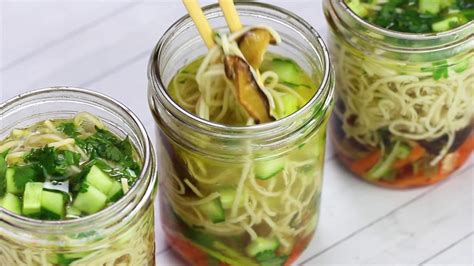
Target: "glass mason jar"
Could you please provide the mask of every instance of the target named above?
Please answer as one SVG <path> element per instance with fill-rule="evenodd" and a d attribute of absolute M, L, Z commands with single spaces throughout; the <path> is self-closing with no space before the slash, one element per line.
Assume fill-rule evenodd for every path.
<path fill-rule="evenodd" d="M 161 180 L 160 202 L 162 225 L 170 246 L 192 265 L 210 265 L 216 263 L 223 265 L 256 265 L 260 262 L 245 251 L 250 242 L 257 239 L 278 244 L 278 265 L 295 260 L 306 247 L 314 234 L 318 219 L 326 135 L 326 127 L 332 103 L 334 79 L 328 53 L 322 40 L 312 27 L 294 14 L 270 5 L 257 3 L 237 4 L 237 8 L 243 23 L 247 25 L 262 24 L 272 27 L 282 35 L 283 44 L 269 48 L 272 53 L 292 58 L 308 72 L 319 88 L 309 103 L 291 116 L 275 122 L 247 127 L 227 126 L 204 120 L 188 112 L 173 101 L 167 91 L 168 85 L 178 70 L 208 52 L 189 16 L 182 17 L 166 32 L 153 51 L 149 66 L 149 100 L 151 109 L 159 126 L 160 160 L 158 168 Z M 213 29 L 227 31 L 227 26 L 221 10 L 216 4 L 203 9 Z M 275 175 L 266 180 L 256 179 L 256 172 L 268 165 L 280 167 Z"/>
<path fill-rule="evenodd" d="M 80 111 L 89 112 L 101 118 L 110 131 L 122 137 L 128 136 L 135 147 L 142 161 L 143 166 L 141 175 L 135 184 L 125 196 L 114 204 L 95 214 L 73 220 L 53 221 L 42 221 L 16 215 L 0 207 L 0 265 L 154 265 L 154 215 L 153 200 L 155 195 L 157 178 L 154 154 L 149 138 L 143 126 L 136 116 L 123 105 L 104 95 L 82 89 L 58 87 L 39 90 L 23 94 L 0 105 L 0 138 L 5 138 L 12 129 L 25 127 L 44 120 L 70 118 Z"/>
<path fill-rule="evenodd" d="M 395 188 L 403 188 L 428 185 L 438 182 L 463 165 L 473 151 L 474 145 L 474 21 L 447 32 L 424 34 L 415 34 L 390 31 L 369 23 L 360 18 L 347 7 L 343 0 L 324 0 L 325 14 L 330 26 L 329 45 L 337 77 L 336 92 L 336 105 L 330 128 L 332 140 L 336 147 L 338 157 L 355 174 L 365 180 L 383 186 Z"/>

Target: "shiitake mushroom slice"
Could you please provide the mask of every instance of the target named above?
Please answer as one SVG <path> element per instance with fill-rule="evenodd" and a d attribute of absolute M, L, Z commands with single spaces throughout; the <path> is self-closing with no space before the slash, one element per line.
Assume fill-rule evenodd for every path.
<path fill-rule="evenodd" d="M 255 70 L 259 69 L 263 61 L 268 48 L 269 44 L 275 45 L 277 42 L 271 32 L 265 29 L 260 28 L 256 28 L 249 31 L 242 36 L 238 41 L 239 47 L 248 62 Z"/>
<path fill-rule="evenodd" d="M 274 120 L 271 116 L 270 113 L 269 101 L 263 91 L 260 87 L 250 66 L 243 58 L 233 55 L 229 55 L 224 58 L 225 71 L 227 78 L 233 82 L 236 90 L 236 94 L 239 102 L 249 114 L 254 119 L 256 123 L 263 123 L 270 122 Z"/>

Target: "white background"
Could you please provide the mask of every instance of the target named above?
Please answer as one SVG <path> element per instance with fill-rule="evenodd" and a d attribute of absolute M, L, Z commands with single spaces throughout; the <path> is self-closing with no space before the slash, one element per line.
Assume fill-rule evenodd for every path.
<path fill-rule="evenodd" d="M 186 12 L 178 0 L 160 1 L 46 1 L 0 0 L 0 101 L 4 101 L 20 93 L 37 88 L 61 85 L 85 87 L 107 94 L 126 104 L 139 116 L 154 139 L 155 125 L 147 106 L 146 93 L 147 86 L 146 69 L 151 49 L 169 25 Z M 474 256 L 473 215 L 473 197 L 474 161 L 472 155 L 466 166 L 442 183 L 424 188 L 399 191 L 379 188 L 360 181 L 341 168 L 329 146 L 326 161 L 325 176 L 320 223 L 315 238 L 297 263 L 308 265 L 365 265 L 369 264 L 388 265 L 424 265 L 472 265 Z M 306 19 L 326 38 L 327 27 L 322 11 L 321 0 L 300 1 L 288 0 L 284 1 L 268 1 L 289 9 Z M 164 242 L 161 230 L 157 222 L 157 265 L 183 265 Z M 214 1 L 201 1 L 202 5 Z"/>

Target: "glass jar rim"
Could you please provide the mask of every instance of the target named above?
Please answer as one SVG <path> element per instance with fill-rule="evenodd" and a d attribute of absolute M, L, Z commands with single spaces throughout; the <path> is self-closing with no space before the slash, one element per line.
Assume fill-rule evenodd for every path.
<path fill-rule="evenodd" d="M 151 194 L 156 181 L 153 173 L 151 179 L 147 178 L 147 173 L 152 167 L 152 162 L 154 157 L 153 150 L 150 140 L 144 126 L 135 114 L 123 104 L 116 100 L 104 94 L 86 89 L 76 87 L 59 86 L 55 87 L 49 87 L 33 90 L 16 96 L 0 104 L 0 116 L 15 109 L 16 104 L 27 102 L 34 99 L 39 96 L 53 92 L 58 93 L 65 93 L 88 96 L 105 101 L 116 107 L 130 118 L 133 123 L 139 130 L 140 141 L 143 141 L 143 166 L 137 181 L 123 197 L 113 204 L 96 213 L 75 219 L 67 220 L 50 221 L 44 220 L 39 220 L 15 214 L 0 207 L 0 214 L 6 214 L 9 219 L 18 224 L 13 224 L 18 227 L 18 225 L 32 228 L 36 227 L 45 230 L 51 229 L 56 231 L 67 230 L 66 228 L 78 226 L 79 227 L 95 223 L 96 221 L 108 216 L 113 216 L 126 206 L 129 201 L 137 194 L 141 186 L 147 186 L 144 197 Z M 118 116 L 123 116 L 117 113 Z M 0 221 L 4 221 L 2 218 Z"/>
<path fill-rule="evenodd" d="M 391 30 L 384 28 L 372 23 L 368 22 L 359 16 L 352 10 L 347 5 L 344 0 L 328 0 L 332 4 L 336 3 L 340 5 L 346 13 L 350 15 L 353 20 L 362 25 L 373 32 L 377 33 L 383 36 L 400 39 L 411 40 L 416 40 L 427 41 L 456 36 L 465 31 L 469 29 L 474 30 L 474 21 L 470 21 L 465 24 L 447 31 L 432 33 L 414 33 L 397 31 Z"/>
<path fill-rule="evenodd" d="M 163 81 L 160 75 L 155 74 L 159 68 L 158 64 L 162 49 L 167 43 L 172 42 L 174 34 L 179 33 L 179 28 L 193 22 L 189 14 L 185 15 L 173 23 L 158 42 L 151 55 L 148 67 L 148 76 L 152 86 L 153 93 L 156 95 L 162 95 L 166 103 L 174 109 L 172 110 L 166 109 L 184 116 L 189 119 L 194 123 L 208 127 L 210 131 L 229 131 L 243 135 L 252 134 L 251 132 L 268 132 L 280 127 L 303 116 L 313 106 L 319 102 L 324 102 L 333 95 L 327 92 L 331 82 L 331 63 L 328 50 L 321 36 L 310 24 L 300 17 L 292 12 L 282 8 L 269 4 L 257 2 L 237 2 L 235 5 L 238 10 L 245 7 L 254 8 L 260 8 L 264 10 L 275 11 L 280 15 L 291 18 L 299 25 L 293 25 L 293 30 L 297 31 L 301 34 L 307 36 L 302 29 L 309 31 L 312 36 L 316 41 L 309 41 L 312 51 L 316 54 L 320 55 L 323 75 L 319 87 L 316 92 L 307 104 L 294 113 L 282 119 L 268 123 L 246 126 L 231 126 L 210 121 L 199 117 L 186 110 L 176 103 L 167 92 L 167 85 Z M 208 19 L 223 16 L 218 4 L 214 4 L 203 7 L 203 12 Z M 317 52 L 319 48 L 323 53 Z M 260 14 L 263 17 L 267 14 Z M 279 19 L 272 17 L 272 19 Z"/>

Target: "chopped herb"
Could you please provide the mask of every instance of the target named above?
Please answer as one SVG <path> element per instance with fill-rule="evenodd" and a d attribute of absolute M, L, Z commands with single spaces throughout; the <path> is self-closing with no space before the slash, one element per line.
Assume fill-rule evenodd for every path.
<path fill-rule="evenodd" d="M 89 184 L 88 184 L 85 182 L 83 182 L 80 188 L 79 192 L 84 193 L 86 193 L 87 192 L 89 188 Z"/>
<path fill-rule="evenodd" d="M 62 132 L 68 136 L 72 138 L 74 138 L 78 136 L 78 133 L 75 125 L 73 124 L 75 123 L 62 123 L 56 128 L 61 132 Z"/>
<path fill-rule="evenodd" d="M 18 166 L 14 168 L 14 182 L 16 187 L 21 190 L 24 190 L 26 184 L 29 182 L 44 181 L 42 180 L 44 176 L 41 170 L 35 165 L 26 165 L 24 166 Z"/>
<path fill-rule="evenodd" d="M 60 180 L 64 179 L 67 171 L 68 167 L 75 165 L 75 166 L 79 165 L 80 158 L 80 154 L 73 152 L 65 150 L 58 150 L 48 146 L 38 149 L 34 149 L 25 157 L 25 161 L 36 165 L 42 168 L 47 174 L 52 176 L 52 178 L 56 180 Z"/>

